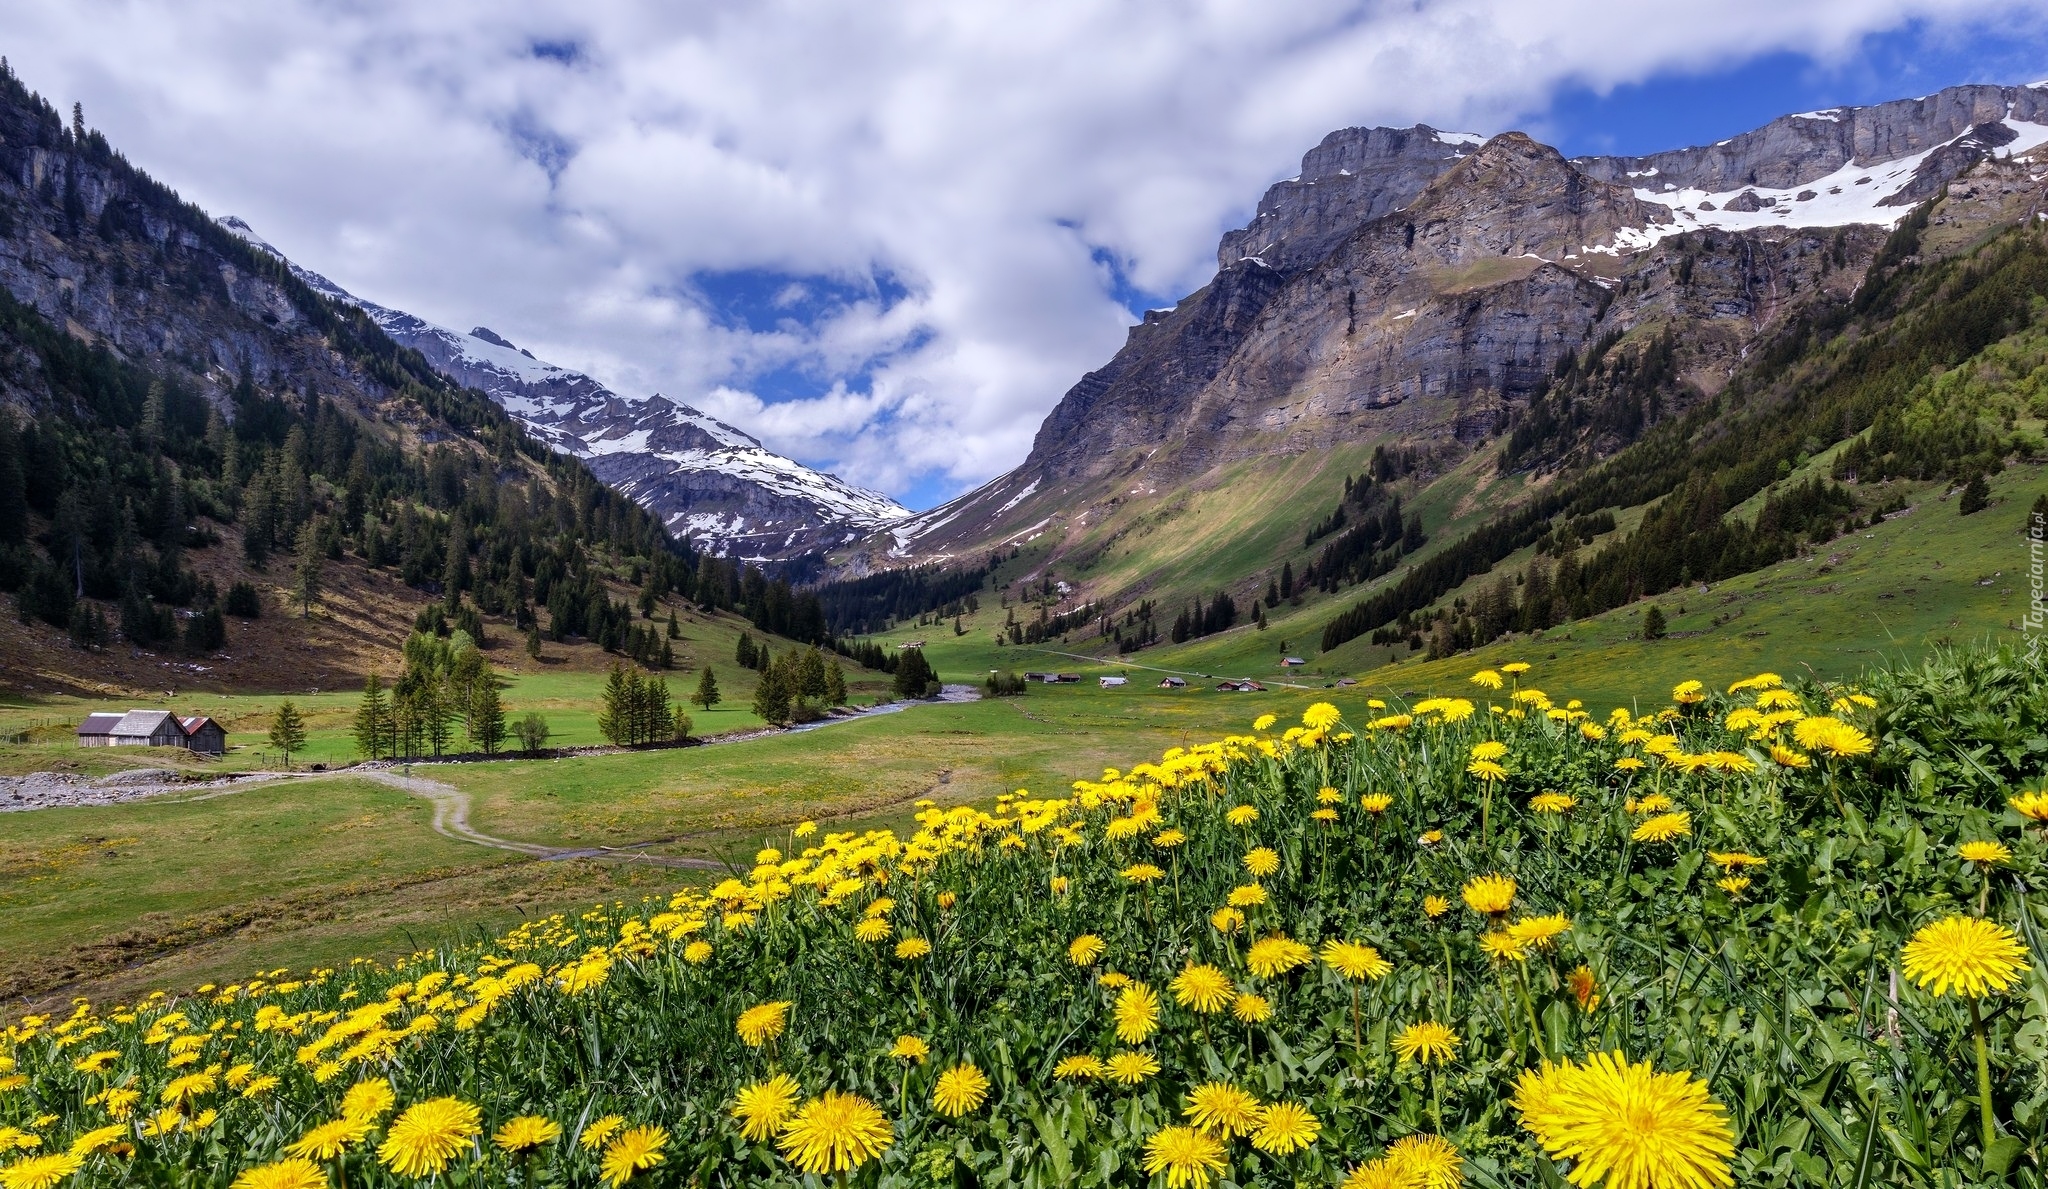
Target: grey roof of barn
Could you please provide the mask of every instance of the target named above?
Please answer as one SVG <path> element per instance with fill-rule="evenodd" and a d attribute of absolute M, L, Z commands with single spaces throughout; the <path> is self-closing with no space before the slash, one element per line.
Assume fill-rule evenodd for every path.
<path fill-rule="evenodd" d="M 183 728 L 176 716 L 167 711 L 129 710 L 108 733 L 115 736 L 135 736 L 148 737 L 157 733 L 167 719 L 173 728 L 182 734 Z"/>
<path fill-rule="evenodd" d="M 80 724 L 76 733 L 80 735 L 109 735 L 115 726 L 122 721 L 125 715 L 114 713 L 90 713 Z"/>

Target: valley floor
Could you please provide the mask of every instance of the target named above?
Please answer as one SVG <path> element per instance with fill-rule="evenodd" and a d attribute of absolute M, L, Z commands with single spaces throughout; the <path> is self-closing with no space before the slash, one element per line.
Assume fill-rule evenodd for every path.
<path fill-rule="evenodd" d="M 1023 697 L 913 707 L 809 732 L 775 733 L 716 747 L 413 766 L 410 774 L 460 795 L 467 831 L 436 827 L 437 801 L 346 770 L 235 789 L 183 790 L 111 805 L 0 814 L 0 994 L 14 1002 L 131 995 L 146 986 L 189 986 L 278 966 L 300 968 L 359 954 L 389 957 L 538 914 L 633 897 L 747 868 L 759 845 L 787 845 L 793 825 L 813 819 L 834 830 L 903 825 L 920 801 L 985 803 L 1006 790 L 1058 795 L 1074 781 L 1248 726 L 1262 712 L 1292 718 L 1313 701 L 1332 699 L 1357 719 L 1367 699 L 1474 691 L 1465 680 L 1475 668 L 1518 658 L 1536 666 L 1529 679 L 1560 700 L 1580 696 L 1597 714 L 1695 677 L 1721 686 L 1762 666 L 1835 678 L 1951 642 L 2013 637 L 2028 600 L 2027 543 L 2013 527 L 2045 479 L 2038 464 L 2000 475 L 1992 508 L 1966 519 L 1932 489 L 1904 515 L 1757 574 L 1656 599 L 1671 621 L 1667 639 L 1640 640 L 1641 605 L 1433 663 L 1360 641 L 1316 657 L 1311 635 L 1332 601 L 1276 609 L 1266 632 L 1251 628 L 1120 658 L 1088 659 L 1092 638 L 1028 648 L 993 643 L 1006 610 L 992 600 L 960 624 L 909 625 L 882 640 L 920 639 L 944 679 L 970 682 L 990 670 L 1063 670 L 1083 677 L 1076 685 L 1033 685 Z M 178 753 L 73 748 L 68 724 L 89 702 L 77 696 L 13 695 L 0 702 L 0 732 L 25 741 L 0 745 L 0 774 L 55 771 L 90 777 L 151 764 L 208 776 L 275 765 L 256 738 L 281 694 L 198 695 L 189 710 L 221 716 L 247 746 L 224 761 L 200 762 Z M 563 744 L 594 744 L 598 664 L 512 673 L 508 713 L 544 709 Z M 313 742 L 297 763 L 346 763 L 354 692 L 296 695 L 313 722 Z M 740 695 L 708 714 L 690 708 L 700 734 L 759 728 Z M 710 658 L 737 627 L 709 621 L 690 628 Z M 1217 676 L 1256 676 L 1267 693 L 1216 692 Z M 1185 691 L 1158 687 L 1164 672 L 1193 674 Z M 1281 671 L 1286 653 L 1311 657 L 1306 669 Z M 1097 677 L 1127 675 L 1129 685 L 1105 689 Z"/>

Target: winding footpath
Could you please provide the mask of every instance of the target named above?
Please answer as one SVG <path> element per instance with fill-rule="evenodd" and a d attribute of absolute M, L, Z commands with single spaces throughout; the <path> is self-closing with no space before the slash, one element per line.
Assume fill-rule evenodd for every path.
<path fill-rule="evenodd" d="M 434 810 L 432 829 L 451 840 L 522 854 L 547 862 L 581 858 L 642 863 L 653 866 L 708 870 L 725 870 L 728 866 L 718 860 L 648 854 L 642 849 L 659 844 L 653 841 L 618 847 L 565 848 L 507 840 L 480 832 L 469 825 L 470 795 L 452 785 L 420 777 L 411 777 L 388 771 L 363 771 L 355 774 L 430 802 Z"/>

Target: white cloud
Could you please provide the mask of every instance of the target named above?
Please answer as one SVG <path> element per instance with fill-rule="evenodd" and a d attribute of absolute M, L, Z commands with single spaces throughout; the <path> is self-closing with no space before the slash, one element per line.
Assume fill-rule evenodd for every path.
<path fill-rule="evenodd" d="M 544 358 L 591 371 L 624 392 L 662 391 L 734 421 L 774 447 L 884 490 L 972 485 L 1021 459 L 1043 415 L 1072 382 L 1115 352 L 1129 322 L 1092 250 L 1108 251 L 1141 290 L 1180 295 L 1208 279 L 1216 238 L 1331 128 L 1370 123 L 1496 129 L 1537 111 L 1560 85 L 1608 86 L 1788 48 L 1826 58 L 1907 21 L 1968 22 L 2006 11 L 1984 0 L 1741 0 L 1650 6 L 1638 0 L 1295 0 L 1110 0 L 993 5 L 940 0 L 703 0 L 689 5 L 281 0 L 12 0 L 0 31 L 17 72 L 64 107 L 74 100 L 134 160 L 215 213 L 239 213 L 288 254 L 362 295 L 459 328 L 485 323 Z M 911 294 L 887 310 L 875 298 L 826 305 L 824 316 L 756 331 L 707 309 L 693 277 L 745 269 L 856 285 L 887 273 Z M 822 396 L 765 404 L 749 385 L 779 368 L 813 377 Z M 768 288 L 762 307 L 805 310 L 817 287 L 777 294 Z"/>

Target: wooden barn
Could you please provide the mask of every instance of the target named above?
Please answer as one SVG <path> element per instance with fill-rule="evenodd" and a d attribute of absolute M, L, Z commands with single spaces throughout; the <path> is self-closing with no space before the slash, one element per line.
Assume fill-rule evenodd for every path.
<path fill-rule="evenodd" d="M 224 729 L 214 720 L 206 716 L 181 718 L 181 724 L 187 740 L 186 745 L 193 752 L 209 755 L 223 755 L 226 749 L 226 738 Z"/>

